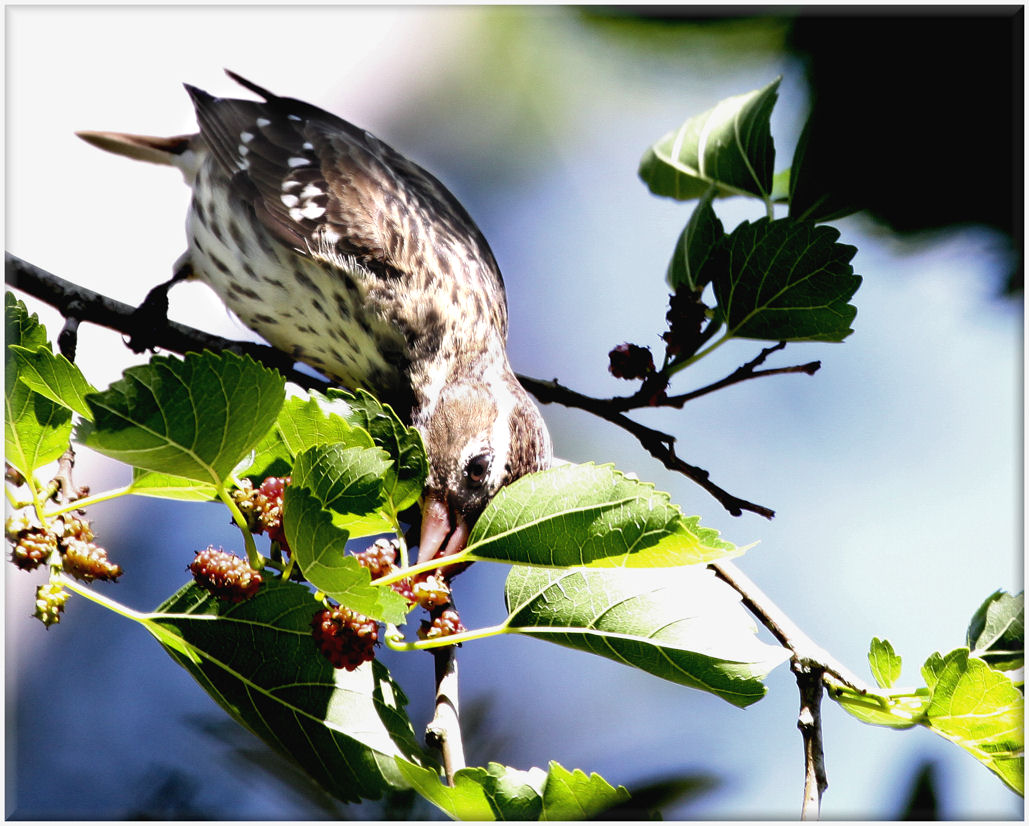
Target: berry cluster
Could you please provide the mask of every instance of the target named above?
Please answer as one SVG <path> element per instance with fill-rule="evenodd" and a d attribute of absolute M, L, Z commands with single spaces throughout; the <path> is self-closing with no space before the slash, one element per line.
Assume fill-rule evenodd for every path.
<path fill-rule="evenodd" d="M 412 588 L 414 600 L 429 611 L 449 604 L 451 599 L 451 589 L 442 574 L 438 573 L 421 574 L 414 582 Z"/>
<path fill-rule="evenodd" d="M 250 530 L 257 534 L 266 533 L 272 541 L 277 543 L 283 551 L 290 552 L 282 526 L 283 491 L 291 482 L 291 476 L 269 477 L 263 480 L 260 486 L 255 489 L 251 481 L 247 479 L 242 480 L 239 487 L 232 491 L 233 498 L 246 519 Z"/>
<path fill-rule="evenodd" d="M 374 648 L 378 641 L 378 626 L 376 622 L 363 615 L 342 606 L 319 610 L 312 619 L 311 624 L 313 638 L 321 651 L 329 660 L 335 668 L 342 668 L 352 671 L 375 656 Z"/>
<path fill-rule="evenodd" d="M 435 639 L 456 634 L 466 630 L 461 621 L 457 611 L 452 607 L 447 607 L 432 617 L 431 622 L 422 621 L 418 634 L 420 639 Z"/>
<path fill-rule="evenodd" d="M 47 583 L 37 587 L 34 616 L 48 627 L 59 622 L 69 594 L 58 585 Z"/>
<path fill-rule="evenodd" d="M 399 540 L 381 538 L 376 541 L 363 552 L 352 552 L 357 561 L 364 567 L 368 568 L 372 579 L 376 579 L 391 573 L 397 569 L 396 560 L 399 547 Z M 412 588 L 412 583 L 410 579 L 405 579 L 391 584 L 391 587 L 413 605 L 418 601 Z"/>
<path fill-rule="evenodd" d="M 261 574 L 250 567 L 247 561 L 223 550 L 209 546 L 205 550 L 197 552 L 193 561 L 188 567 L 198 585 L 219 599 L 237 603 L 255 596 L 262 582 Z"/>
<path fill-rule="evenodd" d="M 707 308 L 700 299 L 699 294 L 682 286 L 669 298 L 669 309 L 666 315 L 668 330 L 661 335 L 666 344 L 666 350 L 669 356 L 690 356 L 695 353 L 701 342 L 702 327 L 706 319 Z"/>
<path fill-rule="evenodd" d="M 6 538 L 12 543 L 11 562 L 22 570 L 30 571 L 49 561 L 55 551 L 59 552 L 62 566 L 67 573 L 87 583 L 97 579 L 107 581 L 116 581 L 122 574 L 122 568 L 109 560 L 106 550 L 93 543 L 94 534 L 88 521 L 82 518 L 70 515 L 54 520 L 54 527 L 35 525 L 24 514 L 8 518 L 5 527 Z"/>

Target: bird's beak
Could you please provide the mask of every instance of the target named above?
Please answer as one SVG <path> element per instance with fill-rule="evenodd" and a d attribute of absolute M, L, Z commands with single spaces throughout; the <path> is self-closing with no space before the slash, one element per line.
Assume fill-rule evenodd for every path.
<path fill-rule="evenodd" d="M 444 496 L 427 492 L 422 511 L 422 522 L 418 561 L 423 562 L 435 558 L 453 555 L 462 550 L 466 545 L 470 529 L 468 523 L 462 514 L 451 510 Z"/>

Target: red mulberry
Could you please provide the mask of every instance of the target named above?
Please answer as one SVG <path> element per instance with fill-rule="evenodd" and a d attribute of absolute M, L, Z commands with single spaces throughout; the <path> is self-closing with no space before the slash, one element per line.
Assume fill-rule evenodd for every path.
<path fill-rule="evenodd" d="M 188 567 L 196 582 L 216 598 L 233 602 L 241 602 L 254 596 L 257 592 L 262 582 L 261 574 L 250 567 L 247 561 L 223 550 L 210 546 L 206 549 L 197 552 L 193 561 Z"/>
<path fill-rule="evenodd" d="M 652 355 L 649 349 L 638 345 L 625 343 L 616 347 L 609 352 L 609 372 L 617 378 L 630 379 L 642 379 L 654 370 L 654 364 Z"/>
<path fill-rule="evenodd" d="M 318 647 L 335 668 L 343 668 L 349 671 L 353 671 L 365 662 L 374 659 L 374 648 L 378 640 L 378 626 L 376 622 L 363 615 L 341 606 L 319 610 L 311 620 L 312 634 Z"/>

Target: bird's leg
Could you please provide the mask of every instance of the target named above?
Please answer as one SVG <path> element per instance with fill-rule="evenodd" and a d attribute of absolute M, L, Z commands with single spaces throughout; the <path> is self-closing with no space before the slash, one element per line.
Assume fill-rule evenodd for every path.
<path fill-rule="evenodd" d="M 186 253 L 178 259 L 171 279 L 156 286 L 150 290 L 144 300 L 134 312 L 131 321 L 132 330 L 127 344 L 133 352 L 138 353 L 154 349 L 153 334 L 157 328 L 166 324 L 169 306 L 168 293 L 175 284 L 193 277 L 192 265 Z"/>

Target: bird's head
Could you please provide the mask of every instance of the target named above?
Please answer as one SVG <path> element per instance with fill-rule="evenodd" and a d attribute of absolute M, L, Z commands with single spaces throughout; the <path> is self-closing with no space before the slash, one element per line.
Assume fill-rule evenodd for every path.
<path fill-rule="evenodd" d="M 504 371 L 494 379 L 484 378 L 449 383 L 443 388 L 431 410 L 427 410 L 419 426 L 426 444 L 430 469 L 423 496 L 421 538 L 418 557 L 419 562 L 456 553 L 464 548 L 472 526 L 499 489 L 526 474 L 548 468 L 552 462 L 552 449 L 549 434 L 540 412 L 510 371 Z"/>

